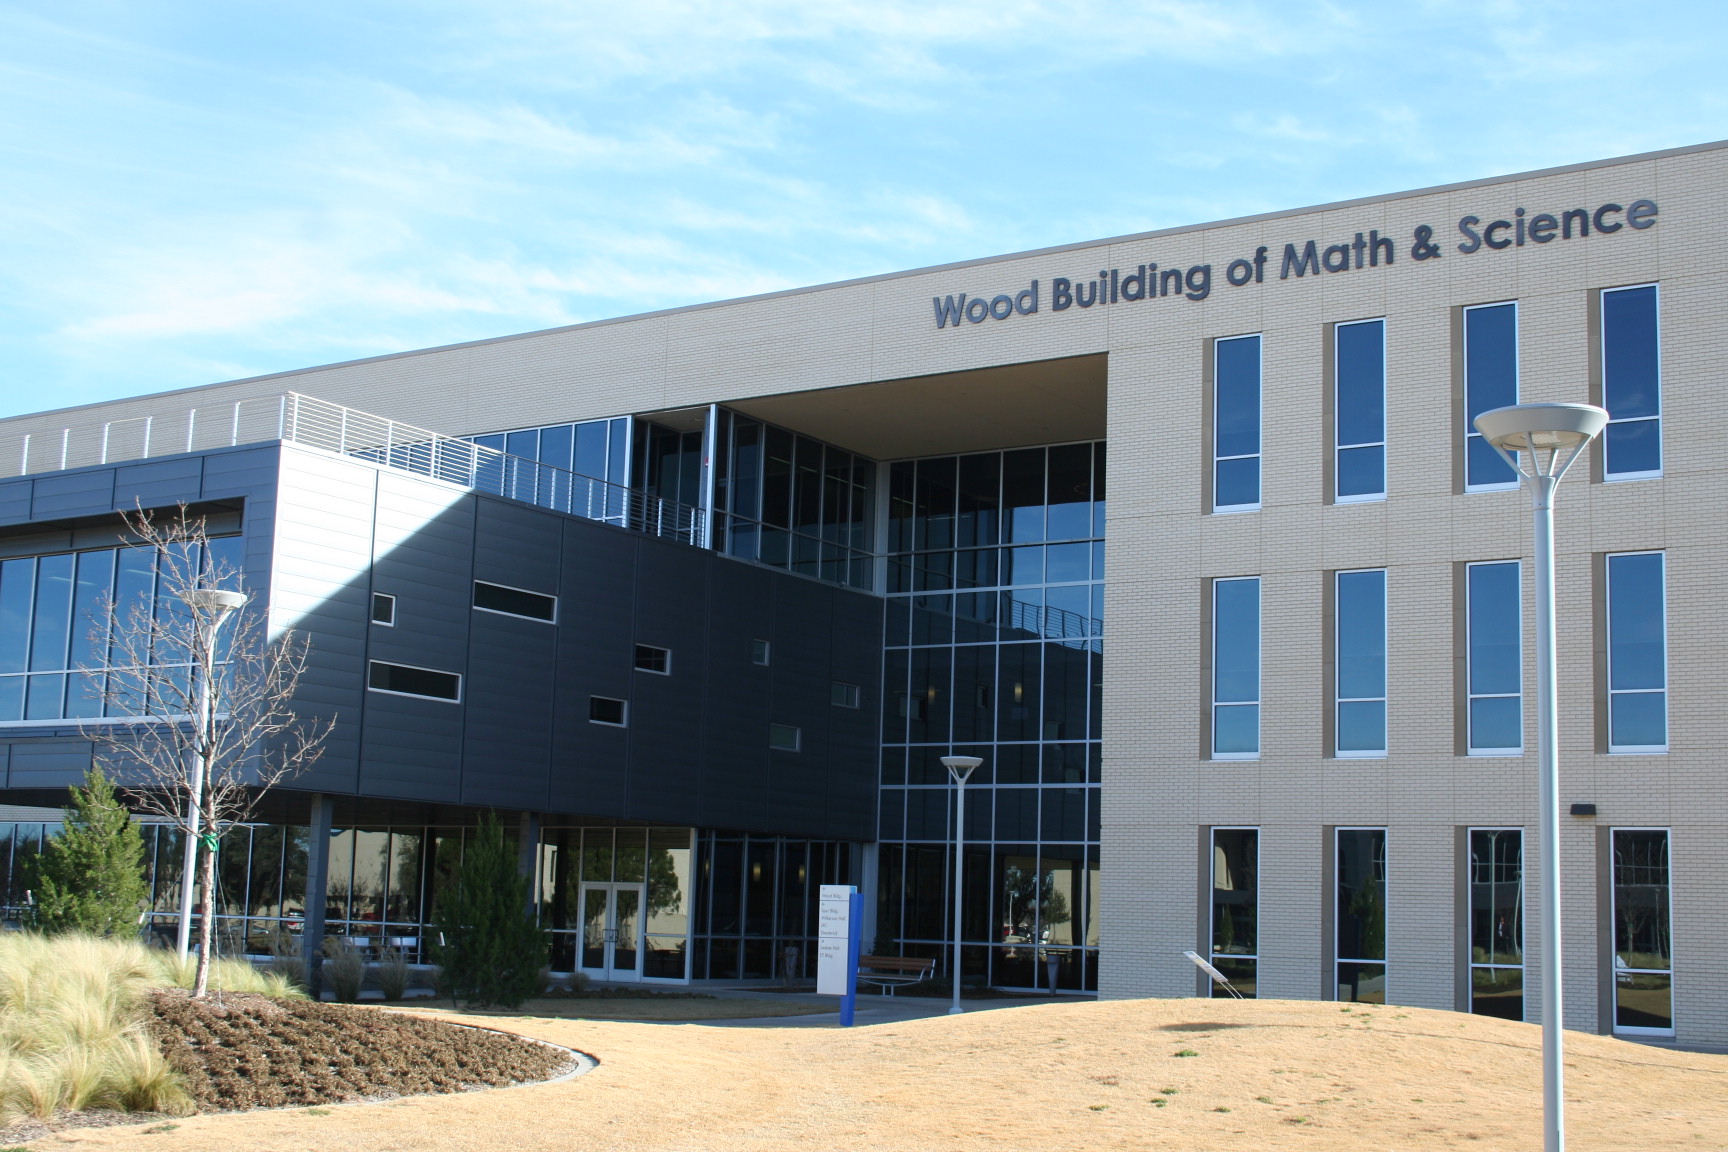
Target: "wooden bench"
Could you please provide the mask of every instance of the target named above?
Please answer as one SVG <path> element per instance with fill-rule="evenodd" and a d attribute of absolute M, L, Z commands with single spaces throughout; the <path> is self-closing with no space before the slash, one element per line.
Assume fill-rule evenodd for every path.
<path fill-rule="evenodd" d="M 914 984 L 927 980 L 933 975 L 935 961 L 931 959 L 864 955 L 860 957 L 857 977 L 860 982 L 875 984 L 881 988 L 882 994 L 892 996 L 896 987 Z"/>

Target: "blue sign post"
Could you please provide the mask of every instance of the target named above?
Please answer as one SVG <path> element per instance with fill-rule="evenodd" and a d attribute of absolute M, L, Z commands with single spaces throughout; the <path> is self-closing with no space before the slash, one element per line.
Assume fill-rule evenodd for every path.
<path fill-rule="evenodd" d="M 847 958 L 845 986 L 840 1008 L 840 1023 L 842 1027 L 851 1027 L 854 1022 L 857 992 L 857 976 L 861 953 L 861 928 L 863 920 L 863 894 L 855 892 L 848 895 Z"/>

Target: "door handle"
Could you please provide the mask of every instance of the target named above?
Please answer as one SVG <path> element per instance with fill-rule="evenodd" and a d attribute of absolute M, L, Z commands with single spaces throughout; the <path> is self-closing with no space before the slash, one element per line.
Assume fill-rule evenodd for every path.
<path fill-rule="evenodd" d="M 604 930 L 604 943 L 611 944 L 617 944 L 619 941 L 619 934 L 617 928 L 608 928 Z"/>

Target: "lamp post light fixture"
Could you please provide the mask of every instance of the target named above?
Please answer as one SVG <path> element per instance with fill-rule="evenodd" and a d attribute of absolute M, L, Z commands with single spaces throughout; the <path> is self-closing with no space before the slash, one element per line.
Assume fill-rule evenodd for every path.
<path fill-rule="evenodd" d="M 981 757 L 950 755 L 939 758 L 956 784 L 955 846 L 954 855 L 952 997 L 949 1014 L 963 1013 L 960 1001 L 963 872 L 964 816 L 965 808 L 965 786 L 970 775 L 982 762 Z"/>
<path fill-rule="evenodd" d="M 184 867 L 176 945 L 178 957 L 184 959 L 189 952 L 198 848 L 201 835 L 203 792 L 209 774 L 214 722 L 209 672 L 215 668 L 215 646 L 219 630 L 232 614 L 247 603 L 248 597 L 241 592 L 211 588 L 192 588 L 181 593 L 181 598 L 194 614 L 195 630 L 192 674 L 197 677 L 195 703 L 195 755 L 191 768 L 186 820 Z M 207 898 L 205 916 L 213 914 Z"/>
<path fill-rule="evenodd" d="M 1555 691 L 1556 622 L 1552 510 L 1555 491 L 1561 478 L 1605 425 L 1609 413 L 1591 404 L 1531 403 L 1489 410 L 1475 417 L 1474 426 L 1515 471 L 1532 498 L 1533 512 L 1537 687 L 1537 741 L 1539 784 L 1539 846 L 1541 875 L 1539 931 L 1542 998 L 1544 1151 L 1561 1152 L 1564 1148 L 1563 1044 L 1558 766 L 1558 709 Z"/>

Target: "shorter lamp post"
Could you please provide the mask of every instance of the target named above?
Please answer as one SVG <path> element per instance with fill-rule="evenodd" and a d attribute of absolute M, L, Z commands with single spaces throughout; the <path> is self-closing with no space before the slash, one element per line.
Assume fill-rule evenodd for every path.
<path fill-rule="evenodd" d="M 946 767 L 956 786 L 955 845 L 954 857 L 952 999 L 949 1015 L 963 1013 L 960 1001 L 963 873 L 963 848 L 964 838 L 965 786 L 970 775 L 983 761 L 979 757 L 951 755 L 940 757 L 940 762 Z"/>
<path fill-rule="evenodd" d="M 202 827 L 203 794 L 210 767 L 209 761 L 215 720 L 212 708 L 210 674 L 216 666 L 215 647 L 218 631 L 232 614 L 247 603 L 248 597 L 241 592 L 208 588 L 194 588 L 183 592 L 180 597 L 192 611 L 196 628 L 192 673 L 196 678 L 195 753 L 191 769 L 186 821 L 184 868 L 176 946 L 182 960 L 189 952 L 198 848 Z M 213 914 L 207 892 L 205 916 Z"/>
<path fill-rule="evenodd" d="M 1541 957 L 1545 1152 L 1562 1152 L 1564 1146 L 1563 1045 L 1558 774 L 1558 709 L 1555 691 L 1556 621 L 1552 504 L 1561 477 L 1607 423 L 1607 411 L 1587 404 L 1536 403 L 1510 406 L 1484 412 L 1475 418 L 1475 427 L 1515 471 L 1532 498 L 1534 517 L 1534 578 L 1536 605 L 1537 727 L 1541 889 L 1539 931 Z"/>

